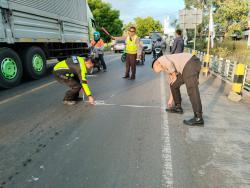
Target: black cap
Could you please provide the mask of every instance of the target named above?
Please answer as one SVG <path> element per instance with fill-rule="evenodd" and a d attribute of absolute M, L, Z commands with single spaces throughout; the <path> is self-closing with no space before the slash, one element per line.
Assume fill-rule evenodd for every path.
<path fill-rule="evenodd" d="M 151 66 L 153 70 L 154 63 L 158 60 L 158 59 L 159 58 L 155 59 L 154 59 Z"/>

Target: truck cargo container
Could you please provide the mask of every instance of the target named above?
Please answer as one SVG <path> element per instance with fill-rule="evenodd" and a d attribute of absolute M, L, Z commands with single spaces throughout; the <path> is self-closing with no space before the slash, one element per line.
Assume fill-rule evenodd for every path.
<path fill-rule="evenodd" d="M 94 19 L 88 5 L 87 0 L 0 0 L 0 87 L 5 88 L 10 88 L 19 84 L 23 76 L 32 78 L 33 79 L 38 79 L 44 75 L 46 71 L 46 60 L 53 59 L 63 60 L 72 55 L 86 56 L 89 52 L 89 38 L 95 27 Z"/>

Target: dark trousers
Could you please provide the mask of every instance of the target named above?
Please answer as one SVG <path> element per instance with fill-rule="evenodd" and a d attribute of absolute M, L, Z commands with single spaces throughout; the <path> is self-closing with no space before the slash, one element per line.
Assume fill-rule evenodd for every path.
<path fill-rule="evenodd" d="M 66 101 L 76 101 L 79 96 L 79 92 L 81 89 L 81 85 L 79 79 L 75 77 L 69 77 L 65 76 L 65 75 L 64 71 L 54 71 L 54 75 L 56 80 L 60 83 L 69 87 L 70 88 L 67 92 L 66 90 L 65 96 L 63 100 Z"/>
<path fill-rule="evenodd" d="M 104 55 L 103 54 L 99 54 L 99 58 L 101 62 L 101 64 L 104 70 L 106 70 L 106 64 L 104 60 Z"/>
<path fill-rule="evenodd" d="M 174 101 L 176 105 L 181 105 L 182 98 L 181 100 L 180 86 L 184 84 L 186 85 L 187 91 L 190 101 L 192 105 L 193 111 L 196 114 L 202 114 L 202 107 L 198 85 L 199 85 L 199 74 L 201 67 L 200 61 L 194 56 L 193 56 L 185 66 L 182 74 L 178 74 L 177 79 L 174 83 L 170 86 Z"/>
<path fill-rule="evenodd" d="M 132 73 L 131 75 L 131 78 L 135 78 L 136 72 L 136 62 L 137 54 L 126 54 L 126 69 L 125 76 L 128 77 L 129 77 L 130 73 L 130 68 Z"/>

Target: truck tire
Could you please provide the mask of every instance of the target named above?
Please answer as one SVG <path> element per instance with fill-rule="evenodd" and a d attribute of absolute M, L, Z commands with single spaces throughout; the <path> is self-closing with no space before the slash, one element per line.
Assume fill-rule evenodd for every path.
<path fill-rule="evenodd" d="M 0 87 L 3 88 L 11 88 L 18 85 L 20 83 L 23 73 L 23 69 L 21 61 L 18 55 L 15 51 L 10 48 L 0 48 Z"/>
<path fill-rule="evenodd" d="M 27 76 L 33 79 L 38 79 L 42 77 L 46 72 L 46 59 L 45 54 L 41 48 L 36 46 L 31 46 L 23 51 L 22 54 L 21 58 L 23 65 L 25 74 L 27 74 Z"/>

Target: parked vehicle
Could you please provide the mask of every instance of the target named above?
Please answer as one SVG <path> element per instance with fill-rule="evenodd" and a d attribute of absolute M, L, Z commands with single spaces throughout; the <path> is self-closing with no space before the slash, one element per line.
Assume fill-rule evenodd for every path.
<path fill-rule="evenodd" d="M 89 53 L 89 35 L 94 29 L 95 25 L 93 17 L 86 0 L 76 1 L 69 1 L 55 0 L 45 1 L 23 0 L 1 0 L 0 3 L 0 87 L 5 88 L 10 88 L 19 84 L 23 75 L 34 79 L 38 79 L 44 75 L 46 71 L 46 60 L 53 59 L 63 60 L 72 55 L 87 56 Z"/>
<path fill-rule="evenodd" d="M 113 48 L 113 50 L 115 53 L 124 51 L 125 49 L 126 44 L 125 46 L 125 40 L 118 39 L 120 40 L 116 40 L 115 43 L 112 48 Z"/>
<path fill-rule="evenodd" d="M 153 45 L 152 39 L 142 38 L 144 39 L 141 39 L 142 44 L 143 42 L 143 47 L 147 47 L 147 49 L 145 49 L 145 53 L 147 53 L 151 54 L 152 53 Z"/>

